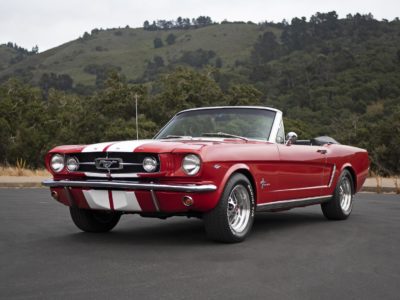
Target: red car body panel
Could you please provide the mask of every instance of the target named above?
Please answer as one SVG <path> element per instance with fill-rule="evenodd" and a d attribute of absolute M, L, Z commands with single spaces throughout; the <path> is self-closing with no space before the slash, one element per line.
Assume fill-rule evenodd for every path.
<path fill-rule="evenodd" d="M 176 183 L 185 184 L 213 184 L 217 187 L 216 191 L 205 193 L 198 193 L 159 191 L 154 191 L 159 203 L 159 211 L 164 213 L 207 212 L 216 206 L 222 194 L 227 181 L 234 172 L 244 172 L 250 177 L 254 187 L 257 205 L 278 201 L 332 195 L 339 176 L 344 168 L 349 168 L 354 175 L 355 183 L 355 191 L 359 190 L 367 177 L 369 164 L 368 156 L 365 150 L 348 146 L 329 144 L 322 146 L 288 145 L 256 141 L 245 141 L 233 139 L 217 140 L 158 141 L 146 141 L 134 149 L 134 153 L 153 153 L 159 155 L 161 164 L 160 171 L 154 174 L 142 173 L 136 175 L 138 180 L 153 180 L 159 183 L 172 184 Z M 50 156 L 56 153 L 64 154 L 81 153 L 87 146 L 77 145 L 75 146 L 62 146 L 52 149 L 46 157 L 46 165 L 53 174 L 55 180 L 64 179 L 74 180 L 79 179 L 85 180 L 87 176 L 81 172 L 69 172 L 65 170 L 59 173 L 54 173 L 49 166 Z M 194 176 L 189 176 L 184 173 L 181 167 L 182 157 L 189 153 L 198 154 L 202 160 L 202 165 L 199 173 Z M 134 192 L 142 212 L 149 213 L 158 211 L 152 201 L 151 191 L 133 190 L 126 189 L 125 192 Z M 90 208 L 83 192 L 88 188 L 74 187 L 69 189 L 76 205 L 82 208 Z M 58 201 L 66 205 L 71 205 L 67 191 L 61 187 L 53 187 L 50 189 L 58 194 Z M 191 196 L 194 201 L 192 206 L 188 207 L 182 203 L 182 196 Z M 107 152 L 111 145 L 116 143 L 111 143 L 101 148 L 101 152 Z M 118 152 L 108 152 L 111 157 Z M 109 209 L 114 209 L 111 202 Z M 100 148 L 95 147 L 97 152 Z"/>
<path fill-rule="evenodd" d="M 43 183 L 49 186 L 55 199 L 68 206 L 77 206 L 84 209 L 115 210 L 127 213 L 156 214 L 184 214 L 208 212 L 217 206 L 229 179 L 235 172 L 240 172 L 247 176 L 252 185 L 257 207 L 261 211 L 270 206 L 274 210 L 292 208 L 292 206 L 280 206 L 276 209 L 275 204 L 286 203 L 292 204 L 298 202 L 298 206 L 318 203 L 319 198 L 327 199 L 332 197 L 339 178 L 345 168 L 352 174 L 354 185 L 353 193 L 360 190 L 368 174 L 369 166 L 368 154 L 365 150 L 354 147 L 328 143 L 316 146 L 291 143 L 281 144 L 275 142 L 279 129 L 283 128 L 281 111 L 268 108 L 246 107 L 246 109 L 266 109 L 275 115 L 269 137 L 266 141 L 233 137 L 215 138 L 190 138 L 141 140 L 137 141 L 108 142 L 90 145 L 75 145 L 59 146 L 49 151 L 45 158 L 46 167 L 53 174 L 53 179 Z M 96 155 L 101 158 L 119 159 L 121 155 L 150 155 L 158 158 L 158 170 L 149 173 L 144 171 L 135 173 L 101 172 L 68 171 L 65 166 L 60 172 L 54 172 L 50 166 L 52 155 L 59 154 L 65 158 L 76 155 Z M 196 175 L 190 176 L 185 173 L 182 167 L 183 158 L 190 153 L 196 155 L 201 159 L 200 170 Z M 185 196 L 193 200 L 190 206 L 182 200 Z M 93 160 L 87 164 L 94 164 Z"/>

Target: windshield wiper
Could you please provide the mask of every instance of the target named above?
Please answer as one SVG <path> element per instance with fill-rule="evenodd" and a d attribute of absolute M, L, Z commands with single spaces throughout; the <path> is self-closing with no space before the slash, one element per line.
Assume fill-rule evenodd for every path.
<path fill-rule="evenodd" d="M 248 141 L 248 139 L 244 137 L 227 133 L 221 132 L 218 132 L 214 133 L 202 133 L 202 136 L 211 137 L 217 136 L 218 137 L 228 137 L 240 139 L 247 141 Z"/>
<path fill-rule="evenodd" d="M 192 139 L 192 138 L 191 136 L 187 136 L 171 135 L 167 135 L 167 136 L 160 138 L 163 139 L 170 139 L 179 138 L 183 138 Z"/>

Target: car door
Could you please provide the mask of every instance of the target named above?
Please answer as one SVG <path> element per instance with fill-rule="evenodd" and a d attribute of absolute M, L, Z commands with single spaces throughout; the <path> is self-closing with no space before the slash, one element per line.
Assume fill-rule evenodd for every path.
<path fill-rule="evenodd" d="M 288 145 L 284 144 L 278 144 L 279 155 L 280 159 L 278 163 L 278 185 L 274 191 L 276 195 L 275 199 L 279 200 L 283 200 L 307 198 L 320 196 L 324 183 L 324 174 L 326 171 L 326 157 L 327 151 L 326 147 L 321 146 L 301 145 L 292 144 Z"/>

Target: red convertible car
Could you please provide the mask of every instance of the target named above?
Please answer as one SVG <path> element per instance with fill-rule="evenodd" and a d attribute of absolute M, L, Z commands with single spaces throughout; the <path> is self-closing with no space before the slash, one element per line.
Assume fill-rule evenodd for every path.
<path fill-rule="evenodd" d="M 50 189 L 53 198 L 69 207 L 72 219 L 78 228 L 87 232 L 105 232 L 111 230 L 118 222 L 122 214 L 138 214 L 144 217 L 166 218 L 172 216 L 198 217 L 203 219 L 207 235 L 214 240 L 225 242 L 240 242 L 247 237 L 251 229 L 256 212 L 277 211 L 310 205 L 320 204 L 326 218 L 334 220 L 345 220 L 352 211 L 354 194 L 361 188 L 367 176 L 369 168 L 368 153 L 363 149 L 342 145 L 327 136 L 308 140 L 297 140 L 297 135 L 292 132 L 285 134 L 281 111 L 265 107 L 212 107 L 181 111 L 175 115 L 153 139 L 110 142 L 88 145 L 72 145 L 55 147 L 46 155 L 45 164 L 54 177 L 42 183 Z"/>

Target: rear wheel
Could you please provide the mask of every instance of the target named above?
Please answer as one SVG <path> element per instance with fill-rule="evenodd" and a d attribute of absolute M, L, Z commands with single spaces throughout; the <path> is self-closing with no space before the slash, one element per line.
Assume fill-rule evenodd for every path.
<path fill-rule="evenodd" d="M 344 170 L 340 176 L 333 196 L 329 202 L 321 204 L 321 207 L 324 215 L 327 219 L 336 220 L 343 220 L 348 218 L 351 213 L 353 205 L 354 186 L 352 176 L 348 170 Z"/>
<path fill-rule="evenodd" d="M 255 203 L 252 186 L 247 177 L 241 174 L 234 174 L 228 181 L 218 205 L 210 212 L 204 215 L 204 220 L 207 236 L 211 239 L 217 241 L 231 243 L 243 241 L 248 235 L 253 224 Z"/>
<path fill-rule="evenodd" d="M 82 209 L 75 207 L 70 207 L 70 214 L 73 221 L 76 226 L 83 231 L 88 232 L 107 232 L 111 230 L 116 226 L 119 221 L 121 216 L 121 212 L 107 211 L 98 211 L 94 210 Z"/>

